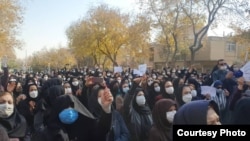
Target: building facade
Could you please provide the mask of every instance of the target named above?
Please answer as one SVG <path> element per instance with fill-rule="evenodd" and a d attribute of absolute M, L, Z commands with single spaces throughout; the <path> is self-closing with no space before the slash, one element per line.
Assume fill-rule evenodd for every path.
<path fill-rule="evenodd" d="M 228 64 L 229 65 L 233 65 L 232 64 L 244 61 L 244 57 L 242 57 L 246 51 L 247 50 L 247 46 L 242 46 L 238 45 L 229 37 L 222 37 L 210 36 L 205 38 L 203 42 L 203 46 L 200 50 L 196 52 L 195 59 L 195 63 L 196 67 L 204 72 L 205 71 L 212 68 L 216 65 L 217 60 L 221 59 L 225 59 Z M 153 43 L 151 47 L 154 53 L 153 54 L 154 67 L 158 69 L 161 69 L 166 66 L 170 64 L 171 66 L 171 62 L 166 62 L 166 55 L 162 54 L 162 50 L 163 46 L 154 44 Z M 190 63 L 190 54 L 188 49 L 186 54 L 181 53 L 177 53 L 176 58 L 175 56 L 176 63 L 175 61 L 175 66 L 179 66 L 188 67 Z"/>

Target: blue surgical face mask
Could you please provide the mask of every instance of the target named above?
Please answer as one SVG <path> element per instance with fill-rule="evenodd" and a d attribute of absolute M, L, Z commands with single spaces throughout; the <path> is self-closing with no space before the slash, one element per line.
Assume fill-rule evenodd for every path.
<path fill-rule="evenodd" d="M 72 108 L 67 108 L 69 109 L 65 109 L 59 113 L 59 118 L 62 123 L 67 124 L 73 124 L 78 118 L 78 112 Z"/>

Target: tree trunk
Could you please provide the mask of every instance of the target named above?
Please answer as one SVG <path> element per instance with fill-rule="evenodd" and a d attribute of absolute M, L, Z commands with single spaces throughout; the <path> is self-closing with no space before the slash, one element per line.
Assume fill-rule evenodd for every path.
<path fill-rule="evenodd" d="M 177 52 L 177 48 L 175 48 L 173 54 L 172 58 L 171 59 L 172 65 L 174 65 L 175 67 L 176 59 L 175 59 Z"/>
<path fill-rule="evenodd" d="M 98 61 L 96 56 L 93 56 L 95 66 L 97 63 L 98 65 Z"/>
<path fill-rule="evenodd" d="M 105 69 L 105 66 L 107 61 L 107 57 L 105 56 L 103 61 L 102 64 L 103 69 Z"/>
<path fill-rule="evenodd" d="M 195 62 L 195 51 L 194 50 L 190 50 L 191 56 L 190 65 L 193 65 Z"/>
<path fill-rule="evenodd" d="M 112 61 L 114 67 L 119 65 L 118 64 L 116 61 Z"/>
<path fill-rule="evenodd" d="M 172 62 L 175 67 L 176 58 L 175 60 L 175 58 L 178 50 L 178 46 L 177 35 L 173 33 L 172 36 L 174 40 L 174 50 L 173 55 L 171 59 Z M 178 18 L 178 17 L 177 16 L 177 18 Z"/>
<path fill-rule="evenodd" d="M 170 52 L 168 50 L 166 53 L 166 58 L 165 63 L 169 63 L 169 58 Z"/>

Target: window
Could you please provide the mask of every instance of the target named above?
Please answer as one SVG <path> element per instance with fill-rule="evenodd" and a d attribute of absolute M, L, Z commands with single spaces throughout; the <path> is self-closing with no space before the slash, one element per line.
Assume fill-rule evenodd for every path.
<path fill-rule="evenodd" d="M 227 43 L 227 51 L 230 52 L 235 52 L 236 50 L 236 43 L 232 43 L 231 42 Z"/>

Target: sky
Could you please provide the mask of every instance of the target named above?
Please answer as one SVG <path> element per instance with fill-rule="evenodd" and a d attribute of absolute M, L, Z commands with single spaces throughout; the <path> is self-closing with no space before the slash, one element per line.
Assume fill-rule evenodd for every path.
<path fill-rule="evenodd" d="M 136 5 L 134 0 L 21 0 L 22 4 L 24 8 L 23 23 L 20 28 L 18 38 L 23 42 L 22 50 L 16 50 L 17 59 L 18 58 L 22 59 L 33 54 L 33 53 L 41 50 L 46 47 L 47 49 L 61 45 L 62 46 L 67 46 L 66 28 L 73 22 L 84 16 L 89 9 L 93 6 L 99 5 L 103 3 L 109 4 L 111 6 L 121 8 L 122 11 L 131 11 L 135 10 Z"/>
<path fill-rule="evenodd" d="M 89 9 L 93 6 L 96 6 L 105 3 L 111 6 L 120 8 L 123 12 L 132 12 L 138 10 L 138 6 L 136 4 L 135 0 L 21 0 L 22 4 L 24 7 L 24 15 L 23 23 L 20 28 L 20 33 L 18 37 L 23 43 L 22 50 L 16 50 L 17 59 L 18 58 L 22 59 L 33 54 L 34 53 L 43 49 L 43 48 L 47 48 L 47 49 L 56 47 L 60 45 L 63 46 L 67 46 L 66 30 L 70 25 L 73 22 L 84 16 Z M 209 35 L 222 36 L 223 32 L 222 30 L 209 31 Z"/>

